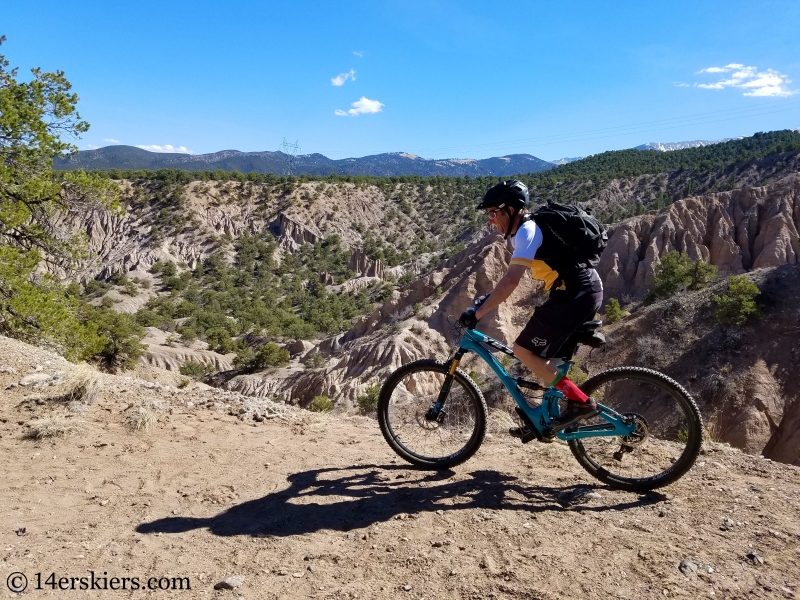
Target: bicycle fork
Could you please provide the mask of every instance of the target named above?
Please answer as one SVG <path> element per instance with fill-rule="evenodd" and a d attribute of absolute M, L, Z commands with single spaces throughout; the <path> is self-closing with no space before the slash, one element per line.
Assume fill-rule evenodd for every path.
<path fill-rule="evenodd" d="M 446 399 L 449 394 L 455 373 L 459 365 L 461 359 L 466 352 L 460 348 L 450 361 L 448 370 L 436 401 L 432 407 L 426 413 L 424 418 L 428 421 L 432 421 L 441 422 L 446 414 L 444 407 Z"/>

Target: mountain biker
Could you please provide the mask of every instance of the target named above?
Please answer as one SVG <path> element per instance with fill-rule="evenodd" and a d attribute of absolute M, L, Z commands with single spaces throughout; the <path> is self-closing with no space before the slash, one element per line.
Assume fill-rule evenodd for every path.
<path fill-rule="evenodd" d="M 467 312 L 462 315 L 462 324 L 471 326 L 506 300 L 519 284 L 525 272 L 530 269 L 532 277 L 545 282 L 545 289 L 550 290 L 549 298 L 535 312 L 514 343 L 513 352 L 536 376 L 564 394 L 568 401 L 568 405 L 549 432 L 550 436 L 574 423 L 594 415 L 597 410 L 597 402 L 586 395 L 557 368 L 559 349 L 580 325 L 593 319 L 602 304 L 603 294 L 602 283 L 596 271 L 589 266 L 554 264 L 552 260 L 537 259 L 536 254 L 544 240 L 542 229 L 526 215 L 529 196 L 528 188 L 519 180 L 507 180 L 493 186 L 486 192 L 477 208 L 486 211 L 490 223 L 511 242 L 514 249 L 507 272 L 489 295 L 479 299 L 479 306 L 474 313 Z M 510 429 L 512 435 L 523 437 L 529 432 L 526 427 Z"/>

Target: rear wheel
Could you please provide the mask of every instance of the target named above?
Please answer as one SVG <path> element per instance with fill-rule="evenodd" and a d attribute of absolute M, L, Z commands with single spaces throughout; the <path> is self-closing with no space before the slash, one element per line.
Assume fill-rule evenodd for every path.
<path fill-rule="evenodd" d="M 447 364 L 441 361 L 426 359 L 403 365 L 389 377 L 381 389 L 377 410 L 381 430 L 387 442 L 397 454 L 410 463 L 430 469 L 446 469 L 466 461 L 478 450 L 485 436 L 487 417 L 487 409 L 484 398 L 472 379 L 459 369 L 455 371 L 451 387 L 439 418 L 430 420 L 428 412 L 436 402 L 448 371 Z"/>
<path fill-rule="evenodd" d="M 623 415 L 637 426 L 632 435 L 624 437 L 604 437 L 584 438 L 568 441 L 571 451 L 580 464 L 596 478 L 616 488 L 637 491 L 651 490 L 674 482 L 692 467 L 701 449 L 703 438 L 703 427 L 700 413 L 694 401 L 685 389 L 666 375 L 647 369 L 632 367 L 623 367 L 605 371 L 587 380 L 581 387 L 582 391 L 604 405 Z M 596 417 L 580 423 L 580 427 L 607 423 L 601 417 Z"/>

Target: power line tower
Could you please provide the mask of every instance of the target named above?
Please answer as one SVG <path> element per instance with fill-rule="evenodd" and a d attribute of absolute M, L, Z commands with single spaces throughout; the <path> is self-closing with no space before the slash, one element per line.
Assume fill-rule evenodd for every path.
<path fill-rule="evenodd" d="M 285 155 L 287 175 L 291 176 L 295 174 L 296 162 L 297 155 L 300 151 L 300 147 L 297 141 L 293 144 L 290 144 L 284 137 L 280 150 Z"/>

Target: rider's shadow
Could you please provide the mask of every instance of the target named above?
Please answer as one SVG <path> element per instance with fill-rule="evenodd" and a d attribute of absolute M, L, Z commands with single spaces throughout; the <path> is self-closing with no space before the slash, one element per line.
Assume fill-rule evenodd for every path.
<path fill-rule="evenodd" d="M 402 472 L 408 472 L 408 467 L 367 465 L 354 467 L 317 469 L 289 475 L 290 487 L 282 491 L 239 504 L 211 518 L 171 517 L 140 524 L 135 531 L 142 533 L 178 533 L 206 527 L 215 535 L 290 536 L 326 530 L 349 531 L 392 519 L 398 515 L 440 510 L 449 511 L 468 509 L 525 510 L 533 513 L 564 510 L 558 499 L 575 487 L 552 488 L 521 483 L 518 478 L 494 471 L 475 471 L 468 474 L 471 479 L 448 481 L 454 477 L 453 471 L 437 472 L 421 479 L 408 480 L 396 477 Z M 600 508 L 618 510 L 647 503 L 641 499 Z"/>

